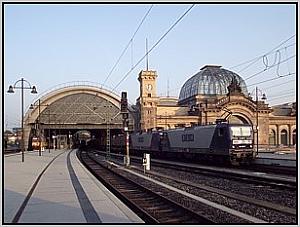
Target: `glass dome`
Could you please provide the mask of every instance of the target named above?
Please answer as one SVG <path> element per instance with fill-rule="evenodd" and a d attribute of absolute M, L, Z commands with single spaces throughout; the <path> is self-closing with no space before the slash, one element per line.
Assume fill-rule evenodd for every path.
<path fill-rule="evenodd" d="M 221 68 L 221 66 L 214 66 L 208 65 L 201 68 L 199 72 L 186 81 L 184 85 L 182 86 L 179 97 L 179 101 L 181 101 L 196 95 L 226 95 L 228 92 L 228 87 L 231 83 L 233 79 L 236 79 L 240 86 L 243 94 L 248 95 L 248 93 L 245 81 L 237 74 L 231 71 Z"/>

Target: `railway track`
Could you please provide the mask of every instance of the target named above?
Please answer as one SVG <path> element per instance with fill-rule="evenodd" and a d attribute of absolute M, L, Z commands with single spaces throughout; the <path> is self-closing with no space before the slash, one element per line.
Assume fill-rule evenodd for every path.
<path fill-rule="evenodd" d="M 167 198 L 152 191 L 138 183 L 131 180 L 111 170 L 111 166 L 106 166 L 101 163 L 84 151 L 82 151 L 77 153 L 79 158 L 88 169 L 110 190 L 115 194 L 147 223 L 188 223 L 209 224 L 213 224 L 213 221 Z"/>
<path fill-rule="evenodd" d="M 21 151 L 17 151 L 13 152 L 10 152 L 4 153 L 4 156 L 7 157 L 15 156 L 22 155 Z M 24 154 L 35 154 L 31 151 L 24 151 Z"/>
<path fill-rule="evenodd" d="M 269 186 L 273 188 L 296 190 L 297 186 L 296 178 L 292 177 L 288 177 L 279 175 L 270 175 L 264 172 L 260 171 L 246 171 L 239 169 L 225 168 L 205 167 L 193 166 L 186 164 L 176 163 L 170 164 L 168 161 L 169 165 L 168 168 L 195 173 L 208 175 L 212 177 L 216 177 L 248 183 L 259 185 Z M 161 162 L 155 162 L 155 166 L 163 167 L 167 163 Z"/>
<path fill-rule="evenodd" d="M 269 173 L 286 175 L 291 176 L 296 176 L 297 174 L 297 168 L 295 167 L 284 166 L 276 165 L 268 165 L 258 164 L 254 164 L 246 168 L 247 170 L 256 171 L 264 172 Z M 240 169 L 242 169 L 241 167 Z"/>
<path fill-rule="evenodd" d="M 184 171 L 192 173 L 209 175 L 209 176 L 240 181 L 243 182 L 273 187 L 273 188 L 296 190 L 297 186 L 296 178 L 292 175 L 293 176 L 282 175 L 282 172 L 279 170 L 276 171 L 276 174 L 270 173 L 271 170 L 264 172 L 264 168 L 260 169 L 257 166 L 244 169 L 239 167 L 240 168 L 231 168 L 225 167 L 200 165 L 191 163 L 184 163 L 165 160 L 151 159 L 151 166 L 162 167 L 169 166 L 167 167 L 171 169 Z M 131 162 L 141 162 L 141 157 L 131 157 Z M 122 159 L 124 155 L 112 154 L 111 155 L 117 158 Z M 105 154 L 105 152 L 97 151 L 93 151 L 101 154 Z M 283 171 L 285 173 L 287 171 Z"/>
<path fill-rule="evenodd" d="M 240 202 L 246 203 L 252 205 L 262 208 L 275 211 L 278 212 L 288 215 L 296 216 L 297 212 L 296 209 L 278 204 L 262 200 L 260 200 L 243 195 L 237 194 L 238 193 L 233 193 L 223 190 L 208 186 L 201 184 L 200 184 L 170 176 L 151 171 L 146 174 L 152 178 L 153 178 L 157 179 L 162 182 L 168 182 L 168 184 L 174 185 L 179 188 L 185 188 L 185 191 L 188 187 L 188 191 L 193 191 L 198 190 L 201 192 L 207 192 L 217 196 L 221 196 L 226 197 L 229 199 L 237 200 Z M 131 169 L 134 169 L 140 173 L 142 173 L 144 169 L 137 167 L 133 167 L 132 165 Z"/>
<path fill-rule="evenodd" d="M 6 148 L 8 149 L 4 149 L 4 154 L 6 155 L 11 154 L 15 154 L 21 152 L 21 149 L 19 148 Z"/>
<path fill-rule="evenodd" d="M 202 183 L 197 182 L 197 178 L 201 178 L 201 174 L 210 175 L 202 172 L 198 175 L 196 171 L 192 175 L 196 176 L 195 178 L 190 176 L 188 181 L 178 172 L 184 172 L 185 174 L 187 169 L 183 168 L 179 171 L 174 167 L 167 171 L 170 167 L 169 165 L 165 165 L 164 167 L 168 173 L 163 174 L 160 172 L 161 168 L 157 171 L 151 171 L 147 172 L 147 177 L 166 183 L 184 191 L 193 192 L 194 195 L 204 197 L 215 202 L 221 201 L 222 204 L 254 216 L 270 222 L 283 223 L 295 223 L 296 215 L 296 209 L 293 204 L 289 204 L 288 200 L 295 201 L 296 198 L 294 193 L 296 188 L 292 187 L 285 187 L 288 185 L 278 185 L 278 181 L 277 183 L 266 182 L 268 186 L 264 187 L 264 181 L 269 178 L 263 178 L 263 181 L 258 180 L 249 182 L 245 176 L 230 179 L 227 183 L 235 185 L 235 182 L 229 183 L 233 180 L 239 182 L 241 177 L 244 182 L 235 188 L 241 187 L 246 188 L 247 193 L 241 194 L 238 189 L 233 192 L 229 190 L 228 186 L 224 186 L 224 190 L 213 185 L 210 186 L 206 185 L 206 179 Z M 143 170 L 140 163 L 137 168 L 135 165 L 133 160 L 130 170 L 134 170 L 143 175 Z M 224 180 L 222 175 L 213 173 L 218 178 L 217 182 L 220 182 Z M 285 201 L 285 199 L 278 199 L 281 197 L 289 196 L 289 193 L 291 197 Z M 254 196 L 253 193 L 258 193 L 263 196 Z M 282 187 L 289 191 L 281 190 Z M 152 163 L 155 167 L 156 170 L 156 163 Z M 99 155 L 96 151 L 95 155 Z M 278 189 L 271 189 L 274 187 Z M 193 172 L 190 169 L 189 172 Z M 251 186 L 252 183 L 255 186 Z"/>

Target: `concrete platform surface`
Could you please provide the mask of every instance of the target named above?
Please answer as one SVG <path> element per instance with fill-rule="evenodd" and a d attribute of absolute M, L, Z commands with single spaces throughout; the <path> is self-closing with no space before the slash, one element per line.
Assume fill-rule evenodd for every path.
<path fill-rule="evenodd" d="M 280 152 L 270 153 L 262 153 L 264 152 L 259 153 L 255 161 L 253 162 L 256 164 L 271 165 L 275 165 L 289 167 L 296 167 L 296 152 L 282 152 L 278 151 Z"/>
<path fill-rule="evenodd" d="M 21 162 L 21 155 L 5 156 L 4 159 L 4 217 L 3 224 L 9 224 L 16 219 L 16 215 L 32 186 L 46 166 L 58 155 L 59 155 L 49 166 L 39 180 L 31 196 L 21 214 L 17 219 L 17 223 L 117 223 L 142 223 L 144 222 L 125 205 L 102 185 L 79 161 L 76 156 L 75 151 L 67 150 L 51 150 L 51 152 L 45 151 L 42 156 L 38 156 L 38 152 L 29 152 L 25 154 L 25 162 Z"/>

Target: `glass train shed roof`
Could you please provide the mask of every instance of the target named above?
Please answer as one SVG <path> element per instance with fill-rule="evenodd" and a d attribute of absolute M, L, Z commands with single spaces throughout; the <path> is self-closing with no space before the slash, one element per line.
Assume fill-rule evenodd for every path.
<path fill-rule="evenodd" d="M 240 86 L 243 94 L 247 95 L 248 93 L 245 81 L 237 74 L 231 71 L 221 68 L 221 66 L 207 65 L 200 69 L 200 72 L 199 72 L 187 80 L 181 89 L 179 97 L 179 101 L 181 101 L 196 95 L 226 95 L 228 92 L 228 87 L 231 83 L 234 78 L 236 79 Z"/>

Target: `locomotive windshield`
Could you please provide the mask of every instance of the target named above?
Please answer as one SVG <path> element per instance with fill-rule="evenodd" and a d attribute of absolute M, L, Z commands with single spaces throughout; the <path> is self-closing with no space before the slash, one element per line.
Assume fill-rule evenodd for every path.
<path fill-rule="evenodd" d="M 231 126 L 230 129 L 231 137 L 251 137 L 252 131 L 251 127 L 247 126 Z"/>

